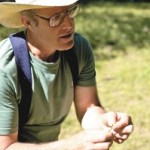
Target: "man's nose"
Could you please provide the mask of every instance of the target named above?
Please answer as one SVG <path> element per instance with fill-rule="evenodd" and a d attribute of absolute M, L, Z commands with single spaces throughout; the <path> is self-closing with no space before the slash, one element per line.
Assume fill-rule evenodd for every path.
<path fill-rule="evenodd" d="M 63 28 L 73 28 L 74 26 L 74 18 L 71 18 L 67 15 L 66 15 L 62 24 Z"/>

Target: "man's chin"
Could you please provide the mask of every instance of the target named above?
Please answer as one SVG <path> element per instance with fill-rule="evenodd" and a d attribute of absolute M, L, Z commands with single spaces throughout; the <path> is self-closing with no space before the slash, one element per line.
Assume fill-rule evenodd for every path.
<path fill-rule="evenodd" d="M 74 41 L 72 41 L 68 43 L 63 45 L 60 49 L 60 51 L 63 51 L 71 49 L 74 45 Z"/>

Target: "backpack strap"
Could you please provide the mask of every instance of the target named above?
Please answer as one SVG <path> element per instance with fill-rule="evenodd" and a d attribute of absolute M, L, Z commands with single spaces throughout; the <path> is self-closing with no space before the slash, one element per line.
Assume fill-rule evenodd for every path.
<path fill-rule="evenodd" d="M 75 53 L 75 47 L 73 46 L 70 50 L 64 51 L 64 55 L 69 65 L 71 72 L 73 80 L 73 82 L 74 88 L 77 84 L 78 80 L 79 68 L 76 54 Z"/>
<path fill-rule="evenodd" d="M 22 97 L 20 103 L 18 104 L 19 106 L 19 129 L 23 127 L 23 126 L 27 121 L 28 119 L 31 102 L 32 90 L 32 84 L 31 69 L 30 60 L 28 51 L 25 37 L 24 32 L 20 32 L 9 36 L 10 41 L 11 41 L 14 53 L 17 66 L 18 75 L 18 79 L 21 87 Z"/>

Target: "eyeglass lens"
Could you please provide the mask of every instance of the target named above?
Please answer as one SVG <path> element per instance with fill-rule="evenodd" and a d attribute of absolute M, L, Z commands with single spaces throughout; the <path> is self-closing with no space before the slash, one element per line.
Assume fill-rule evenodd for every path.
<path fill-rule="evenodd" d="M 50 26 L 56 26 L 60 25 L 63 21 L 66 15 L 67 15 L 71 18 L 73 18 L 78 14 L 79 10 L 79 5 L 78 4 L 70 8 L 66 11 L 56 14 L 55 15 L 51 17 L 50 22 L 49 21 Z"/>

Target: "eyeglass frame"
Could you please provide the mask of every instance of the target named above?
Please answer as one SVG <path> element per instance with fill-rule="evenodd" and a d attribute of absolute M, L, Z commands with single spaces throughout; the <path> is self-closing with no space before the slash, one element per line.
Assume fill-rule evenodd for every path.
<path fill-rule="evenodd" d="M 69 8 L 61 12 L 55 14 L 50 17 L 44 17 L 34 13 L 32 14 L 34 15 L 39 18 L 40 18 L 49 22 L 49 26 L 52 27 L 56 27 L 62 24 L 62 23 L 67 15 L 69 16 L 69 14 L 67 13 L 71 12 L 69 11 L 75 7 L 77 7 L 78 11 L 76 15 L 73 17 L 71 18 L 73 18 L 78 14 L 80 10 L 80 6 L 79 3 L 77 3 L 75 4 Z M 55 15 L 60 14 L 63 13 L 65 14 L 61 17 L 63 18 L 59 20 L 61 20 L 58 25 L 53 25 L 55 26 L 50 25 L 51 20 Z"/>

